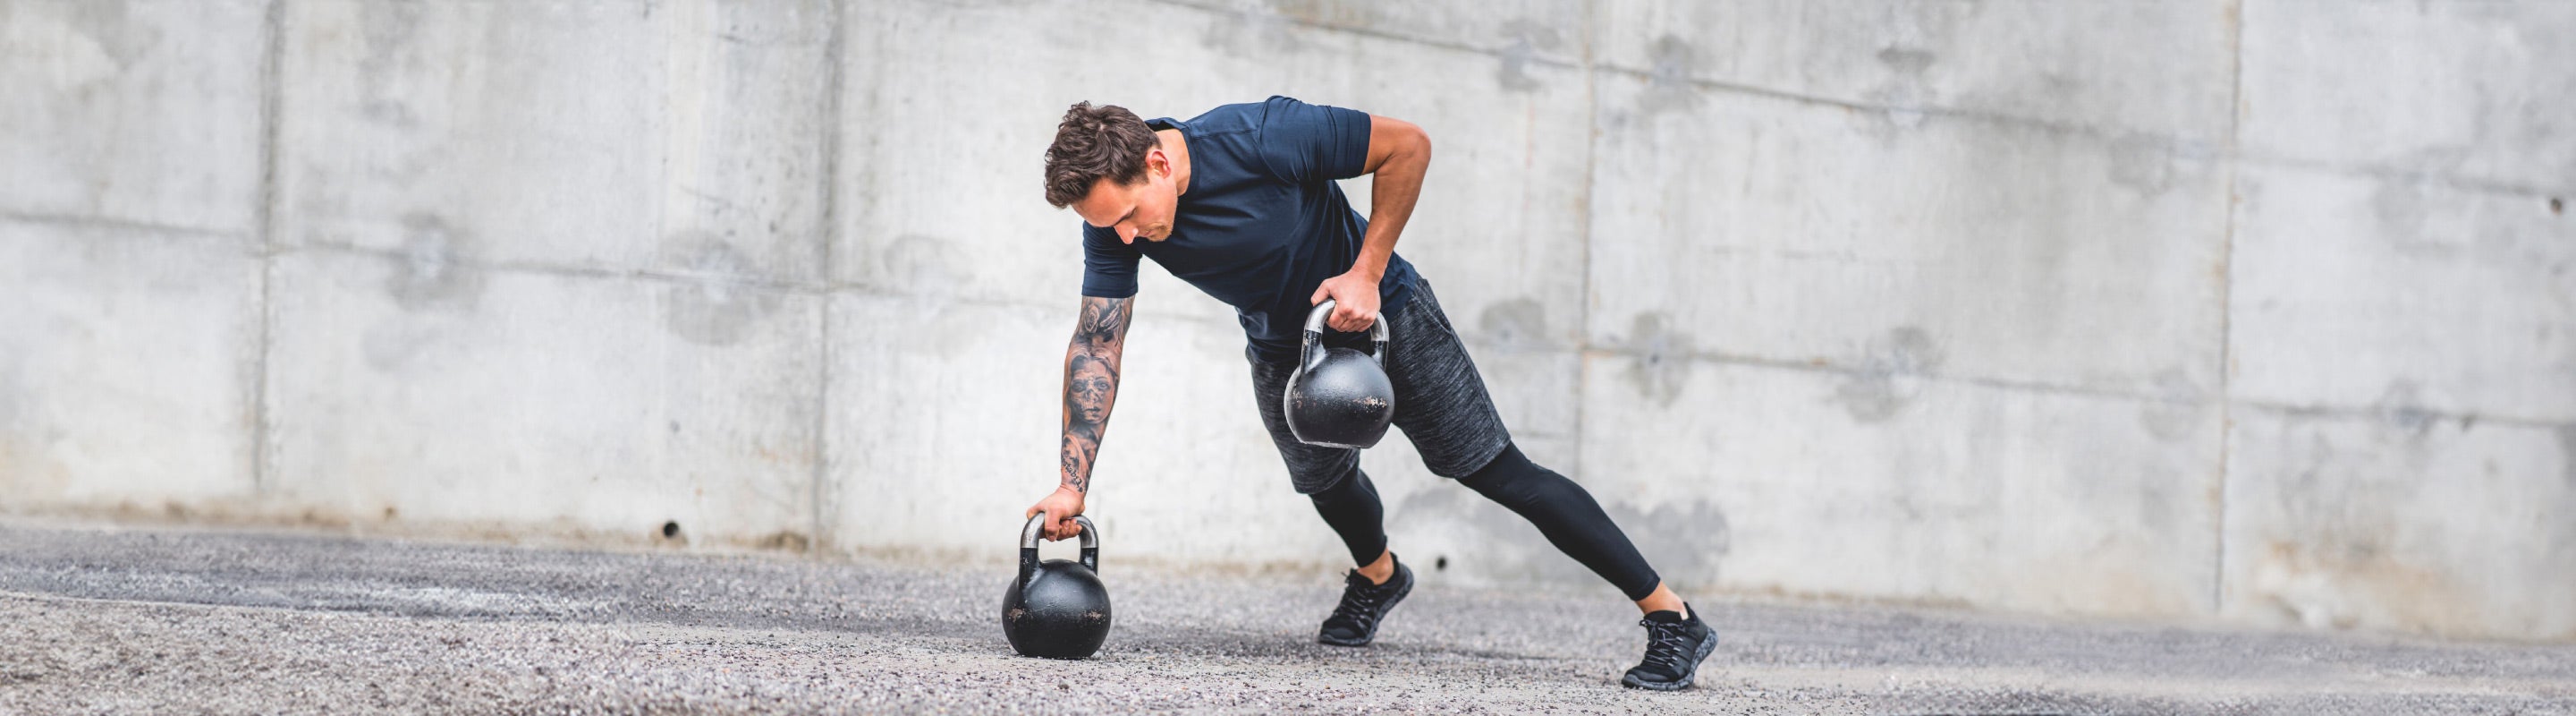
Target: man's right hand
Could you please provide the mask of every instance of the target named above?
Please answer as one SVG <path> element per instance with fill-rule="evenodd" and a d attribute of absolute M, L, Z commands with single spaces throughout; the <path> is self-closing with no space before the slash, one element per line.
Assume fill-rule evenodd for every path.
<path fill-rule="evenodd" d="M 1048 516 L 1048 521 L 1043 530 L 1044 539 L 1051 541 L 1076 537 L 1079 533 L 1079 526 L 1072 521 L 1074 517 L 1082 514 L 1084 507 L 1084 493 L 1061 487 L 1027 510 L 1023 515 L 1024 520 L 1044 511 Z"/>

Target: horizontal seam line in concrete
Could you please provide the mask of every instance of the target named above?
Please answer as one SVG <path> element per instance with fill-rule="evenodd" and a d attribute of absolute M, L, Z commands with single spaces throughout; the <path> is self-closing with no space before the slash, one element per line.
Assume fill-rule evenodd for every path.
<path fill-rule="evenodd" d="M 2293 417 L 2322 418 L 2377 422 L 2387 421 L 2393 413 L 2417 415 L 2430 421 L 2472 422 L 2538 429 L 2576 429 L 2576 419 L 2561 420 L 2521 415 L 2507 415 L 2483 412 L 2441 410 L 2411 406 L 2394 407 L 2302 405 L 2263 400 L 2238 399 L 2230 401 L 2235 405 L 2278 413 Z"/>
<path fill-rule="evenodd" d="M 2031 381 L 2019 381 L 1985 377 L 1906 372 L 1888 374 L 1939 383 L 1959 384 L 2019 391 L 2102 398 L 2174 405 L 2216 404 L 2210 397 L 2176 397 Z M 1714 353 L 1695 353 L 1673 357 L 1694 361 L 1730 365 L 1783 369 L 1804 372 L 1859 377 L 1876 374 L 1835 362 L 1817 363 Z M 2503 425 L 2534 428 L 2576 428 L 2576 420 L 2562 421 L 2539 417 L 2408 407 L 2403 409 L 2436 420 L 2488 422 Z M 2374 407 L 2303 406 L 2267 401 L 2229 398 L 2229 404 L 2302 416 L 2379 420 L 2389 411 Z M 1593 356 L 1635 358 L 1642 353 L 1624 348 L 1587 347 L 1582 353 Z"/>
<path fill-rule="evenodd" d="M 1501 50 L 1477 47 L 1460 42 L 1414 36 L 1386 30 L 1333 23 L 1274 13 L 1260 13 L 1184 0 L 1147 0 L 1153 3 L 1196 10 L 1233 18 L 1250 19 L 1257 16 L 1277 19 L 1286 23 L 1313 29 L 1397 42 L 1431 48 L 1449 50 L 1484 56 L 1501 57 Z M 1528 59 L 1531 63 L 1566 69 L 1576 69 L 1580 66 L 1574 62 L 1533 54 Z"/>
<path fill-rule="evenodd" d="M 466 268 L 494 272 L 525 273 L 573 278 L 634 279 L 679 283 L 718 283 L 748 286 L 786 292 L 821 294 L 834 288 L 830 283 L 811 281 L 802 281 L 755 275 L 683 272 L 654 269 L 617 268 L 519 261 L 492 261 L 463 258 L 450 261 L 455 265 Z M 289 254 L 304 251 L 365 256 L 401 261 L 409 261 L 412 255 L 402 250 L 323 242 L 308 242 L 294 247 L 280 247 L 278 253 Z"/>
<path fill-rule="evenodd" d="M 1993 123 L 2046 129 L 2062 133 L 2113 139 L 2153 139 L 2178 146 L 2209 147 L 2216 142 L 2145 130 L 2103 128 L 2084 124 L 1935 105 L 1911 106 L 1884 105 L 1692 76 L 1680 78 L 1695 87 L 1729 93 L 1856 110 L 1883 112 L 1908 111 L 1933 116 L 1979 120 Z M 1303 27 L 1504 59 L 1504 50 L 1402 34 L 1397 32 L 1277 15 L 1282 21 Z M 1149 0 L 1167 5 L 1195 9 L 1231 17 L 1250 18 L 1254 13 L 1180 0 Z M 1594 62 L 1591 71 L 1612 73 L 1653 80 L 1656 74 L 1650 70 L 1627 67 L 1608 62 Z M 1533 53 L 1526 61 L 1546 67 L 1584 71 L 1584 66 L 1577 62 Z"/>
<path fill-rule="evenodd" d="M 913 294 L 863 284 L 786 281 L 761 277 L 564 266 L 534 263 L 458 261 L 463 266 L 480 270 L 585 278 L 643 280 L 673 283 L 727 283 L 816 296 L 847 294 L 891 298 L 917 297 Z M 2172 404 L 2197 403 L 2201 400 L 2048 383 L 1950 375 L 1907 373 L 1908 377 L 1931 381 L 2032 392 Z M 1698 353 L 1676 357 L 1696 361 L 1858 377 L 1865 372 L 1845 365 L 1708 353 Z M 2528 417 L 2418 409 L 2426 416 L 2457 421 L 2472 420 L 2524 427 L 2549 428 L 2576 426 L 2575 422 Z M 2305 406 L 2233 399 L 2232 403 L 2292 414 L 2336 417 L 2375 418 L 2382 413 L 2376 409 Z M 1507 345 L 1470 339 L 1471 343 L 1522 353 L 1535 351 L 1632 358 L 1643 354 L 1629 349 L 1588 344 L 1574 351 L 1560 346 Z M 401 251 L 332 244 L 308 244 L 275 252 L 318 251 L 403 260 L 408 256 Z M 946 300 L 970 306 L 1045 309 L 1036 302 L 1003 299 L 951 298 Z M 1210 318 L 1182 315 L 1156 315 L 1155 320 L 1174 320 L 1213 325 L 1225 322 Z M 67 223 L 125 228 L 118 223 L 75 217 L 49 217 Z M 159 227 L 145 227 L 212 237 L 231 237 L 219 232 Z M 22 215 L 0 213 L 0 218 L 17 219 Z"/>
<path fill-rule="evenodd" d="M 1699 89 L 1852 110 L 1886 113 L 1913 112 L 1932 117 L 1967 120 L 2116 142 L 2147 142 L 2217 155 L 2219 140 L 2150 130 L 2110 127 L 1943 105 L 1893 105 L 1798 92 L 1690 75 L 1681 79 Z M 2571 191 L 2474 176 L 2448 174 L 2369 163 L 2340 163 L 2310 158 L 2239 153 L 2234 159 L 2260 166 L 2281 166 L 2385 180 L 2399 180 L 2535 198 L 2564 197 Z M 1504 59 L 1504 50 L 1373 29 L 1280 15 L 1280 20 L 1303 27 Z M 1156 3 L 1241 18 L 1253 17 L 1253 13 L 1183 0 L 1148 0 Z M 1655 72 L 1597 61 L 1590 70 L 1653 80 Z M 1532 53 L 1525 61 L 1540 66 L 1585 71 L 1581 63 Z"/>
<path fill-rule="evenodd" d="M 250 230 L 237 231 L 173 225 L 100 216 L 72 215 L 19 212 L 0 212 L 0 221 L 4 221 L 80 229 L 96 229 L 179 234 L 196 237 L 244 239 L 250 236 Z"/>
<path fill-rule="evenodd" d="M 638 280 L 677 284 L 706 283 L 731 284 L 778 292 L 823 297 L 846 295 L 880 298 L 924 298 L 920 293 L 862 283 L 798 281 L 759 276 L 693 273 L 643 269 L 627 269 L 517 261 L 484 261 L 467 259 L 454 261 L 455 266 L 479 271 L 607 280 Z M 328 243 L 307 243 L 299 246 L 281 247 L 273 253 L 282 255 L 303 252 L 351 255 L 399 261 L 409 260 L 409 254 L 401 250 Z M 1066 305 L 1060 307 L 1050 302 L 972 297 L 946 297 L 939 302 L 985 307 L 1063 310 L 1069 318 L 1079 297 L 1068 295 Z M 1234 325 L 1233 321 L 1222 318 L 1152 312 L 1139 317 L 1196 323 Z"/>
<path fill-rule="evenodd" d="M 2466 191 L 2537 199 L 2564 198 L 2575 192 L 2568 187 L 2551 187 L 2471 176 L 2439 173 L 2376 163 L 2349 164 L 2294 156 L 2248 153 L 2239 155 L 2239 161 L 2251 165 L 2388 181 L 2430 185 Z"/>
<path fill-rule="evenodd" d="M 2203 398 L 2186 398 L 2032 381 L 2017 381 L 1986 377 L 1914 372 L 1887 372 L 1890 377 L 1899 376 L 1939 383 L 1969 385 L 2019 391 L 2178 405 L 2214 402 Z M 1788 360 L 1718 353 L 1696 352 L 1670 357 L 1679 359 L 1717 364 L 1769 368 L 1854 377 L 1875 376 L 1880 372 L 1863 370 L 1834 361 Z M 1580 352 L 1588 356 L 1634 358 L 1644 354 L 1630 348 L 1588 346 Z"/>
<path fill-rule="evenodd" d="M 2280 167 L 2387 181 L 2403 181 L 2532 198 L 2565 197 L 2568 190 L 2467 175 L 2441 173 L 2368 162 L 2345 162 L 2235 150 L 2231 156 L 2214 141 L 2185 135 L 2134 129 L 2117 128 L 1936 105 L 1905 106 L 1877 104 L 1698 78 L 1687 80 L 1701 88 L 1742 95 L 1879 113 L 1916 112 L 1927 116 L 2041 130 L 2062 135 L 2089 138 L 2105 142 L 2158 144 L 2175 148 L 2182 158 L 2214 159 L 2227 158 L 2253 166 Z M 1610 65 L 1601 66 L 1607 71 L 1652 78 L 1652 73 Z"/>

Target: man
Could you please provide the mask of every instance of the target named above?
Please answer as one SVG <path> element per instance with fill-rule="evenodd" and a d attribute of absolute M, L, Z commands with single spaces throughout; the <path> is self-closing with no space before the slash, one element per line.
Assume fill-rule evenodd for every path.
<path fill-rule="evenodd" d="M 1185 122 L 1167 118 L 1146 121 L 1120 107 L 1077 103 L 1065 114 L 1046 156 L 1048 202 L 1075 210 L 1086 223 L 1082 316 L 1068 351 L 1060 486 L 1023 515 L 1048 514 L 1047 539 L 1072 538 L 1113 402 L 1140 258 L 1151 258 L 1175 276 L 1235 307 L 1248 339 L 1255 402 L 1294 483 L 1345 542 L 1355 563 L 1340 603 L 1320 629 L 1319 642 L 1347 646 L 1367 646 L 1387 611 L 1410 592 L 1414 575 L 1388 548 L 1378 494 L 1358 465 L 1358 450 L 1301 444 L 1286 427 L 1281 403 L 1309 310 L 1328 298 L 1337 302 L 1326 322 L 1333 330 L 1358 333 L 1385 319 L 1392 334 L 1385 363 L 1396 392 L 1395 425 L 1412 441 L 1433 473 L 1455 480 L 1531 520 L 1553 544 L 1621 589 L 1642 610 L 1649 637 L 1644 660 L 1622 677 L 1626 686 L 1662 690 L 1685 689 L 1716 641 L 1712 632 L 1660 579 L 1586 491 L 1565 477 L 1530 462 L 1513 446 L 1480 378 L 1427 282 L 1393 250 L 1428 168 L 1431 144 L 1420 127 L 1398 120 L 1274 96 L 1265 102 L 1222 106 Z M 1371 219 L 1352 210 L 1335 180 L 1374 173 Z"/>

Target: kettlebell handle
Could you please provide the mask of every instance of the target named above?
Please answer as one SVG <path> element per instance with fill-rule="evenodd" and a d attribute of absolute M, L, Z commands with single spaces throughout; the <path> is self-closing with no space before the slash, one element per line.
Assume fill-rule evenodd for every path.
<path fill-rule="evenodd" d="M 1024 526 L 1020 559 L 1020 574 L 1023 582 L 1033 576 L 1038 564 L 1038 546 L 1048 522 L 1048 514 L 1041 510 Z M 1098 542 L 1097 531 L 1086 516 L 1076 515 L 1072 520 L 1081 528 L 1079 535 L 1081 547 L 1079 561 L 1083 566 L 1096 572 L 1098 568 Z"/>
<path fill-rule="evenodd" d="M 1321 360 L 1320 341 L 1326 326 L 1326 321 L 1338 303 L 1332 299 L 1326 299 L 1311 310 L 1304 324 L 1300 363 L 1308 367 L 1313 367 Z M 1371 357 L 1383 367 L 1390 334 L 1386 317 L 1382 314 L 1373 321 L 1369 330 L 1372 343 Z"/>

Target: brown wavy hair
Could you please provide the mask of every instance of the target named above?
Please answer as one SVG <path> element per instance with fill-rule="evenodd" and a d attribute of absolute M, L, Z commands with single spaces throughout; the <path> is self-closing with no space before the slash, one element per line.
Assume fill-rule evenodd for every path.
<path fill-rule="evenodd" d="M 1061 120 L 1054 140 L 1045 153 L 1047 202 L 1062 209 L 1084 198 L 1099 179 L 1108 178 L 1124 186 L 1142 179 L 1146 169 L 1144 155 L 1159 143 L 1154 133 L 1141 118 L 1123 107 L 1112 105 L 1096 107 L 1085 101 L 1072 105 Z"/>

